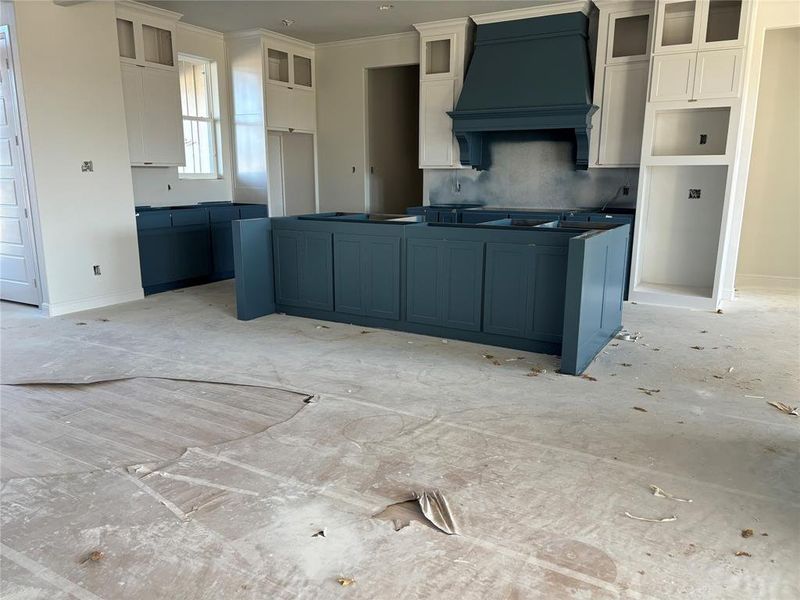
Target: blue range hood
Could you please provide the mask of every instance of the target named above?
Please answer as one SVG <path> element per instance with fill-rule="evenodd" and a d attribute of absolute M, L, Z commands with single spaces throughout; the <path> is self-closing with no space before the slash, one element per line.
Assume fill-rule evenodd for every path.
<path fill-rule="evenodd" d="M 474 52 L 455 110 L 448 113 L 453 120 L 453 132 L 459 142 L 461 163 L 484 171 L 489 165 L 487 133 L 503 131 L 574 130 L 576 145 L 576 169 L 587 169 L 592 114 L 598 109 L 592 103 L 592 77 L 587 44 L 588 18 L 581 12 L 569 13 L 478 25 Z"/>

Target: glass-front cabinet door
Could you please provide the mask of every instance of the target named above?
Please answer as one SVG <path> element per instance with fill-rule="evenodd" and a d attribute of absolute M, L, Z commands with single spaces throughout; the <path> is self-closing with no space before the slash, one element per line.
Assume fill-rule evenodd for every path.
<path fill-rule="evenodd" d="M 700 36 L 700 49 L 713 49 L 740 46 L 744 44 L 746 17 L 745 10 L 747 5 L 741 0 L 705 0 L 704 5 L 705 11 L 702 30 Z"/>
<path fill-rule="evenodd" d="M 702 4 L 700 0 L 665 0 L 658 5 L 657 27 L 655 45 L 655 52 L 677 52 L 697 49 L 698 45 L 702 15 Z"/>
<path fill-rule="evenodd" d="M 313 88 L 313 63 L 311 58 L 309 57 L 298 54 L 293 54 L 292 58 L 293 64 L 293 78 L 292 78 L 294 85 L 306 88 Z"/>
<path fill-rule="evenodd" d="M 608 64 L 645 60 L 649 57 L 650 47 L 650 40 L 653 17 L 652 10 L 631 10 L 616 12 L 609 14 L 608 40 L 606 62 Z"/>
<path fill-rule="evenodd" d="M 422 50 L 424 55 L 421 59 L 421 73 L 422 79 L 431 79 L 452 78 L 454 75 L 454 63 L 455 39 L 453 35 L 446 35 L 428 38 L 423 39 Z"/>

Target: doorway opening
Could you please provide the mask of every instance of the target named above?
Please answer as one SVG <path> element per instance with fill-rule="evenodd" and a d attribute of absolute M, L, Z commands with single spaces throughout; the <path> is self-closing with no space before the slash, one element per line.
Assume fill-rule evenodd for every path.
<path fill-rule="evenodd" d="M 422 204 L 423 177 L 418 161 L 419 151 L 419 65 L 410 65 L 367 69 L 367 173 L 366 202 L 367 210 L 372 213 L 405 214 L 406 208 Z"/>

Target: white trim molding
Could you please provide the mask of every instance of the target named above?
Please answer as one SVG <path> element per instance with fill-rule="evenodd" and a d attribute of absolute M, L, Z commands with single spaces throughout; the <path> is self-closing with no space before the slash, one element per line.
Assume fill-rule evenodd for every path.
<path fill-rule="evenodd" d="M 760 289 L 800 291 L 800 277 L 740 273 L 736 275 L 736 289 Z"/>
<path fill-rule="evenodd" d="M 348 46 L 366 44 L 384 41 L 395 40 L 400 40 L 412 37 L 416 38 L 418 34 L 414 31 L 403 32 L 380 35 L 326 42 L 315 44 L 314 48 L 324 48 Z"/>
<path fill-rule="evenodd" d="M 577 12 L 581 12 L 588 16 L 591 6 L 590 0 L 568 0 L 555 2 L 544 5 L 481 14 L 475 15 L 471 15 L 472 20 L 478 25 L 501 22 L 547 16 L 558 14 Z"/>
<path fill-rule="evenodd" d="M 44 315 L 51 317 L 57 316 L 124 303 L 140 300 L 144 298 L 143 288 L 139 287 L 128 291 L 109 294 L 76 300 L 54 303 L 45 302 L 41 306 Z"/>

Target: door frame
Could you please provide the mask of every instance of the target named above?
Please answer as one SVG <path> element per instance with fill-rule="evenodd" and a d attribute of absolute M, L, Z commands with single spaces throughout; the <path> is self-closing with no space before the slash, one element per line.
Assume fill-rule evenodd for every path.
<path fill-rule="evenodd" d="M 363 179 L 364 191 L 364 212 L 371 213 L 370 171 L 370 157 L 369 136 L 370 132 L 369 105 L 369 71 L 387 68 L 407 67 L 414 66 L 420 67 L 420 62 L 405 62 L 403 63 L 365 67 L 364 66 L 362 80 L 364 104 L 364 113 L 363 117 L 364 129 L 363 147 L 364 149 L 363 161 L 364 169 Z M 424 182 L 423 184 L 423 193 L 424 191 Z"/>
<path fill-rule="evenodd" d="M 45 294 L 44 289 L 46 284 L 41 275 L 43 271 L 40 267 L 41 241 L 37 233 L 40 229 L 40 222 L 34 175 L 31 168 L 32 159 L 28 142 L 29 132 L 21 76 L 21 67 L 18 55 L 15 50 L 14 17 L 12 12 L 9 24 L 0 24 L 0 33 L 4 34 L 7 40 L 10 59 L 8 70 L 11 75 L 11 87 L 13 96 L 14 108 L 12 118 L 15 119 L 20 138 L 19 146 L 21 150 L 20 154 L 23 162 L 22 169 L 22 196 L 24 207 L 30 215 L 26 222 L 31 245 L 32 265 L 35 287 L 37 291 L 37 307 L 41 308 Z"/>

